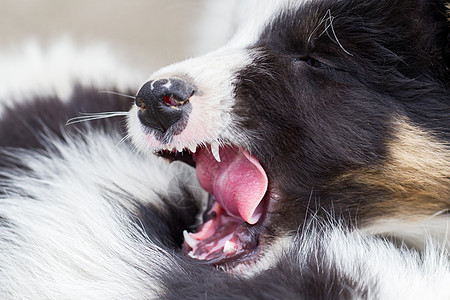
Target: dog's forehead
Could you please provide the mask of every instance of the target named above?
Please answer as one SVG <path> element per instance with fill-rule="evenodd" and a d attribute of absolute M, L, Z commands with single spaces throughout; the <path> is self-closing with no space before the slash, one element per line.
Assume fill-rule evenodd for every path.
<path fill-rule="evenodd" d="M 230 47 L 245 47 L 255 43 L 265 28 L 275 19 L 284 12 L 295 10 L 309 2 L 312 0 L 247 0 L 240 3 L 235 15 L 237 26 L 237 30 L 235 34 L 228 44 Z"/>

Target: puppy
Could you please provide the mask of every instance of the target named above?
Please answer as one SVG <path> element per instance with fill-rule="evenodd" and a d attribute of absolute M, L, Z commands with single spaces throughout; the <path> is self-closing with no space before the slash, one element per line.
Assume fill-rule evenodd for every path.
<path fill-rule="evenodd" d="M 450 201 L 449 106 L 449 27 L 444 4 L 438 1 L 401 0 L 397 1 L 277 1 L 247 1 L 236 15 L 238 25 L 235 35 L 225 46 L 213 52 L 158 70 L 138 91 L 127 117 L 125 142 L 121 142 L 126 124 L 113 119 L 62 127 L 66 120 L 80 111 L 125 111 L 128 105 L 117 93 L 99 94 L 95 88 L 76 86 L 68 100 L 36 95 L 12 107 L 6 107 L 0 122 L 2 154 L 1 168 L 0 291 L 3 298 L 61 298 L 272 299 L 400 299 L 447 298 L 450 275 L 448 225 Z M 101 114 L 73 119 L 70 123 L 118 115 Z M 127 141 L 140 151 L 133 151 Z"/>

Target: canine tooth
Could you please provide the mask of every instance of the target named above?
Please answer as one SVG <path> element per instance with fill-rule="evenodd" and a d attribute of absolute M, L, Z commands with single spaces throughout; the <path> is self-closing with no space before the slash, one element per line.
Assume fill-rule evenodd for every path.
<path fill-rule="evenodd" d="M 218 142 L 213 142 L 211 145 L 211 151 L 213 155 L 217 162 L 221 162 L 219 151 L 219 146 Z"/>
<path fill-rule="evenodd" d="M 189 147 L 189 148 L 192 153 L 195 153 L 196 151 L 197 146 L 194 144 Z"/>
<path fill-rule="evenodd" d="M 188 253 L 188 257 L 189 256 L 192 258 L 197 258 L 194 253 L 195 252 L 191 251 Z"/>
<path fill-rule="evenodd" d="M 231 253 L 235 252 L 236 250 L 236 249 L 233 243 L 228 240 L 227 240 L 224 245 L 223 252 L 228 254 Z"/>
<path fill-rule="evenodd" d="M 195 248 L 199 241 L 198 241 L 191 236 L 190 235 L 185 229 L 183 232 L 183 235 L 186 243 L 192 248 Z"/>

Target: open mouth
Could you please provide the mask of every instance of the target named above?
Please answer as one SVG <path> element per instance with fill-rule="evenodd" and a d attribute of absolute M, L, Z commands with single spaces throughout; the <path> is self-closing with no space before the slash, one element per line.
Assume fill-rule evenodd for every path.
<path fill-rule="evenodd" d="M 264 218 L 268 203 L 268 179 L 265 171 L 257 159 L 240 147 L 227 145 L 219 147 L 218 143 L 214 143 L 189 149 L 185 148 L 180 152 L 175 149 L 159 151 L 159 155 L 170 160 L 181 160 L 196 167 L 196 174 L 201 187 L 210 194 L 208 207 L 203 217 L 203 224 L 198 227 L 195 232 L 183 232 L 184 237 L 183 252 L 194 258 L 215 265 L 234 265 L 251 260 L 257 254 L 259 246 L 260 225 Z"/>

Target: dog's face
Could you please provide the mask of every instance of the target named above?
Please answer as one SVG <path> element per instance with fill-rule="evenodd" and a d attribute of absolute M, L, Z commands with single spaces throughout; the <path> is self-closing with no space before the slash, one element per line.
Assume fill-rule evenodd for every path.
<path fill-rule="evenodd" d="M 449 175 L 447 148 L 428 133 L 439 132 L 442 139 L 448 140 L 442 110 L 449 107 L 445 92 L 448 87 L 448 55 L 445 51 L 448 28 L 440 4 L 421 5 L 420 1 L 332 1 L 251 1 L 237 33 L 226 46 L 212 53 L 169 66 L 155 73 L 136 95 L 136 105 L 131 110 L 128 124 L 133 143 L 142 151 L 159 153 L 163 156 L 186 161 L 196 166 L 199 184 L 212 195 L 210 206 L 205 214 L 205 223 L 193 234 L 185 233 L 185 250 L 193 257 L 216 264 L 244 262 L 269 249 L 284 237 L 294 235 L 309 215 L 342 218 L 350 225 L 368 226 L 380 220 L 380 215 L 387 219 L 394 219 L 401 215 L 429 215 L 448 207 L 449 184 L 442 178 Z M 420 159 L 429 159 L 424 165 Z"/>

